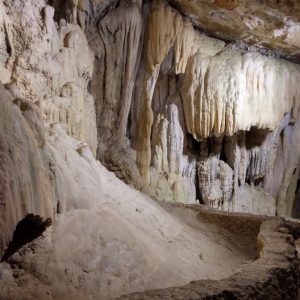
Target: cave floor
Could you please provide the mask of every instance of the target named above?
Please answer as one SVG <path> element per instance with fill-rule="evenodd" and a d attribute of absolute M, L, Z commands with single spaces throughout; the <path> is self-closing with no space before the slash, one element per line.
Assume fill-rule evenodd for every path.
<path fill-rule="evenodd" d="M 14 299 L 25 294 L 28 298 L 51 299 L 110 299 L 120 295 L 132 292 L 183 285 L 193 280 L 206 279 L 221 279 L 231 275 L 256 258 L 256 248 L 255 239 L 259 229 L 261 217 L 255 218 L 244 227 L 219 213 L 199 207 L 157 202 L 127 186 L 109 173 L 106 188 L 114 187 L 109 194 L 104 194 L 96 205 L 88 209 L 75 209 L 58 215 L 52 226 L 39 238 L 23 247 L 7 261 L 11 264 L 1 263 L 0 269 L 4 275 L 0 285 L 0 299 Z"/>

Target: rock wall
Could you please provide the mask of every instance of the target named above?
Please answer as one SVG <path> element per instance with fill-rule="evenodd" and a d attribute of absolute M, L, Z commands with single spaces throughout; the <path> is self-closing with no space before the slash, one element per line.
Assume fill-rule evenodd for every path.
<path fill-rule="evenodd" d="M 236 41 L 251 49 L 254 43 L 263 53 L 267 53 L 271 50 L 276 52 L 276 55 L 282 55 L 291 59 L 299 63 L 300 29 L 299 23 L 300 19 L 300 3 L 296 0 L 283 1 L 271 0 L 262 1 L 232 0 L 217 0 L 213 1 L 199 0 L 192 1 L 184 0 L 169 0 L 170 4 L 190 19 L 194 26 L 199 27 L 209 34 L 227 41 Z"/>
<path fill-rule="evenodd" d="M 138 1 L 124 1 L 98 22 L 98 31 L 93 30 L 93 23 L 87 33 L 91 47 L 96 54 L 94 75 L 92 79 L 91 92 L 95 97 L 97 110 L 98 146 L 97 157 L 121 178 L 159 199 L 192 203 L 196 201 L 218 208 L 231 211 L 248 211 L 253 213 L 291 215 L 295 190 L 295 179 L 298 175 L 299 151 L 298 117 L 300 93 L 298 85 L 300 78 L 300 67 L 283 60 L 253 52 L 246 52 L 231 44 L 208 37 L 194 28 L 191 22 L 163 1 L 142 2 Z"/>
<path fill-rule="evenodd" d="M 13 98 L 1 85 L 0 88 L 0 166 L 0 224 L 1 231 L 0 240 L 0 256 L 2 257 L 3 252 L 11 238 L 17 223 L 21 220 L 30 212 L 46 217 L 53 217 L 55 204 L 55 192 L 53 188 L 54 179 L 51 169 L 51 160 L 46 145 L 42 122 L 39 121 L 37 117 L 38 112 L 32 103 Z"/>
<path fill-rule="evenodd" d="M 54 22 L 54 8 L 50 6 L 43 0 L 37 1 L 0 1 L 0 64 L 1 96 L 0 122 L 1 148 L 0 154 L 1 168 L 0 190 L 1 198 L 0 224 L 1 232 L 0 251 L 1 257 L 10 240 L 18 222 L 29 213 L 51 218 L 70 207 L 64 183 L 66 179 L 59 176 L 58 160 L 53 155 L 49 146 L 49 137 L 55 126 L 61 127 L 67 134 L 88 144 L 95 154 L 97 145 L 96 138 L 95 110 L 93 97 L 88 92 L 87 87 L 93 72 L 93 63 L 94 57 L 89 47 L 84 33 L 80 26 L 62 20 L 59 24 Z"/>
<path fill-rule="evenodd" d="M 45 1 L 40 0 L 35 2 L 13 1 L 5 1 L 1 1 L 2 22 L 0 23 L 4 47 L 1 53 L 1 75 L 0 79 L 13 96 L 26 98 L 40 108 L 44 124 L 60 123 L 71 136 L 88 143 L 95 153 L 96 147 L 96 134 L 94 101 L 87 90 L 87 85 L 92 76 L 94 56 L 89 47 L 81 27 L 75 24 L 68 23 L 63 19 L 58 23 L 54 22 L 55 9 L 47 5 Z"/>

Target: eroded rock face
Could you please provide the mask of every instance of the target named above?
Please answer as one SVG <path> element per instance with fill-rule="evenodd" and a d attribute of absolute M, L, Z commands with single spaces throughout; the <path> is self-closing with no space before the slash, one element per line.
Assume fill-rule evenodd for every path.
<path fill-rule="evenodd" d="M 54 11 L 53 7 L 46 5 L 45 1 L 40 0 L 33 3 L 20 1 L 13 2 L 7 1 L 1 10 L 3 21 L 0 26 L 3 25 L 2 32 L 4 32 L 3 40 L 7 43 L 6 48 L 1 53 L 2 70 L 0 79 L 7 87 L 14 97 L 21 97 L 26 98 L 40 107 L 45 124 L 58 122 L 64 126 L 70 135 L 87 142 L 95 153 L 96 149 L 95 135 L 96 137 L 94 101 L 86 89 L 93 72 L 93 64 L 94 58 L 82 30 L 78 25 L 67 23 L 63 20 L 58 24 L 54 22 Z"/>
<path fill-rule="evenodd" d="M 270 0 L 264 1 L 228 0 L 215 0 L 211 1 L 203 0 L 198 0 L 194 1 L 188 0 L 171 0 L 170 3 L 186 16 L 191 19 L 194 25 L 212 35 L 219 38 L 231 41 L 238 40 L 260 47 L 265 47 L 279 52 L 283 55 L 295 60 L 299 62 L 300 58 L 299 50 L 300 44 L 300 4 L 297 0 L 283 1 Z"/>
<path fill-rule="evenodd" d="M 38 112 L 32 103 L 19 99 L 15 99 L 0 85 L 0 101 L 1 105 L 0 116 L 0 199 L 0 219 L 1 217 L 0 226 L 1 230 L 0 241 L 0 256 L 2 257 L 18 222 L 22 219 L 30 212 L 46 217 L 53 217 L 55 204 L 55 193 L 53 185 L 54 181 L 53 175 L 51 171 L 51 161 L 46 144 L 43 129 L 43 125 L 37 116 Z"/>
<path fill-rule="evenodd" d="M 57 210 L 62 211 L 67 206 L 63 191 L 63 185 L 64 179 L 59 177 L 56 172 L 57 162 L 53 158 L 48 146 L 47 128 L 59 123 L 69 135 L 88 143 L 94 153 L 96 152 L 96 133 L 94 99 L 87 91 L 87 86 L 93 71 L 93 55 L 82 30 L 78 25 L 67 23 L 62 20 L 59 25 L 54 22 L 54 9 L 41 0 L 32 2 L 25 1 L 0 1 L 1 20 L 0 25 L 1 50 L 0 61 L 1 68 L 0 77 L 1 82 L 5 85 L 5 89 L 1 86 L 1 107 L 0 111 L 1 133 L 1 201 L 2 205 L 1 216 L 1 238 L 0 253 L 2 254 L 8 243 L 18 222 L 29 213 L 51 218 L 56 214 Z"/>
<path fill-rule="evenodd" d="M 122 2 L 119 7 L 105 15 L 97 25 L 98 29 L 92 36 L 91 41 L 91 45 L 96 55 L 95 70 L 92 82 L 92 91 L 95 97 L 95 102 L 97 118 L 98 144 L 97 157 L 101 159 L 108 167 L 129 183 L 132 182 L 129 178 L 133 177 L 138 178 L 138 172 L 134 160 L 134 155 L 129 146 L 129 141 L 126 135 L 129 112 L 132 104 L 132 96 L 140 55 L 140 44 L 143 27 L 143 22 L 140 4 L 134 2 L 130 3 Z"/>
<path fill-rule="evenodd" d="M 257 52 L 244 52 L 237 47 L 209 37 L 193 28 L 191 21 L 163 1 L 155 1 L 143 4 L 139 1 L 127 1 L 109 13 L 99 23 L 99 32 L 89 30 L 88 34 L 91 46 L 96 54 L 95 75 L 92 79 L 92 93 L 96 99 L 98 130 L 98 158 L 109 168 L 117 173 L 119 177 L 152 195 L 161 199 L 194 203 L 196 198 L 202 203 L 226 210 L 248 211 L 266 214 L 290 214 L 292 209 L 289 198 L 295 189 L 295 184 L 289 183 L 297 177 L 299 156 L 298 118 L 300 91 L 298 84 L 300 77 L 300 66 L 277 58 L 265 56 Z M 135 35 L 134 39 L 128 35 L 128 27 Z M 278 176 L 273 180 L 274 170 Z M 294 146 L 286 140 L 295 142 Z M 117 18 L 120 13 L 124 18 Z M 128 57 L 128 46 L 131 50 Z"/>

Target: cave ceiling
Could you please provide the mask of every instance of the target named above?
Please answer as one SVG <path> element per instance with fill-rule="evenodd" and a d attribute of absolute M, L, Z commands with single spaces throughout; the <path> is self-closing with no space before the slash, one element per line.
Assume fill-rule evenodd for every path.
<path fill-rule="evenodd" d="M 209 35 L 227 41 L 238 41 L 242 45 L 253 45 L 265 51 L 269 49 L 280 56 L 299 63 L 300 61 L 300 0 L 200 0 L 170 0 L 170 4 L 184 15 L 191 20 L 194 26 L 202 30 Z"/>

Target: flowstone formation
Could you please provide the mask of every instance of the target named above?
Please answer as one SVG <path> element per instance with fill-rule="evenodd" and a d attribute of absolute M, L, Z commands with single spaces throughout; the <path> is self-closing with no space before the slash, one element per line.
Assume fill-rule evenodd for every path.
<path fill-rule="evenodd" d="M 227 211 L 242 211 L 265 214 L 291 215 L 293 211 L 294 197 L 299 170 L 299 128 L 298 116 L 300 96 L 299 82 L 300 78 L 300 66 L 272 56 L 265 56 L 257 51 L 247 52 L 236 45 L 208 37 L 193 27 L 192 23 L 164 1 L 153 1 L 142 6 L 141 1 L 121 1 L 118 6 L 105 15 L 97 24 L 97 30 L 92 23 L 87 35 L 96 57 L 94 75 L 91 84 L 91 92 L 95 98 L 98 134 L 98 144 L 97 157 L 121 178 L 159 199 L 195 203 L 196 199 L 201 203 Z"/>
<path fill-rule="evenodd" d="M 275 216 L 299 217 L 300 190 L 299 186 L 300 136 L 299 106 L 300 100 L 299 31 L 300 26 L 298 1 L 250 1 L 76 0 L 0 0 L 0 299 L 111 299 L 127 294 L 124 299 L 227 299 L 233 297 L 268 299 L 269 295 L 282 299 L 296 299 L 299 282 L 299 263 L 296 251 L 296 243 L 300 236 L 297 224 Z M 132 293 L 161 288 L 165 290 L 136 294 Z M 249 216 L 240 212 L 269 216 Z"/>

